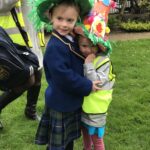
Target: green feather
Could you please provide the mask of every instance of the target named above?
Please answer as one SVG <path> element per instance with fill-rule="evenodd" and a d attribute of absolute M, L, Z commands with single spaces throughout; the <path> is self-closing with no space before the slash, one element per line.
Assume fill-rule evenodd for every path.
<path fill-rule="evenodd" d="M 93 8 L 95 1 L 95 0 L 89 0 L 90 3 Z"/>
<path fill-rule="evenodd" d="M 60 3 L 61 2 L 65 0 L 28 0 L 28 1 L 32 7 L 32 11 L 29 13 L 29 17 L 30 19 L 33 23 L 36 29 L 39 30 L 44 27 L 48 29 L 48 30 L 52 30 L 52 24 L 51 26 L 50 21 L 46 15 L 45 12 L 52 8 L 54 6 Z M 91 10 L 91 5 L 89 1 L 90 0 L 71 0 L 74 1 L 81 9 L 80 15 L 81 19 L 82 20 L 85 15 Z"/>
<path fill-rule="evenodd" d="M 107 53 L 111 53 L 112 52 L 112 48 L 110 43 L 109 40 L 105 41 L 101 38 L 96 36 L 95 34 L 89 32 L 85 27 L 83 23 L 77 23 L 77 26 L 81 26 L 83 30 L 84 34 L 87 38 L 91 40 L 94 45 L 101 44 L 107 48 L 106 54 Z"/>

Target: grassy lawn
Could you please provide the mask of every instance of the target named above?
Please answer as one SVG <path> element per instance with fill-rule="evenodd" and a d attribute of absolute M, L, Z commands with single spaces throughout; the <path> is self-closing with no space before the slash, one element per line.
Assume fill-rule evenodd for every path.
<path fill-rule="evenodd" d="M 106 150 L 146 150 L 150 149 L 150 111 L 150 72 L 150 40 L 146 40 L 122 41 L 112 42 L 113 50 L 111 57 L 114 67 L 114 71 L 117 77 L 114 91 L 113 100 L 109 109 L 108 114 L 107 122 L 106 131 L 104 139 L 105 140 Z M 34 145 L 34 138 L 38 123 L 33 121 L 27 120 L 24 115 L 24 111 L 26 100 L 26 92 L 24 95 L 4 109 L 0 118 L 4 125 L 4 130 L 0 132 L 0 150 L 45 150 L 45 146 L 40 146 Z M 43 75 L 41 94 L 40 94 L 38 105 L 37 109 L 41 115 L 44 104 L 44 91 L 46 87 L 46 83 Z M 80 139 L 76 141 L 75 150 L 82 150 L 82 140 Z"/>

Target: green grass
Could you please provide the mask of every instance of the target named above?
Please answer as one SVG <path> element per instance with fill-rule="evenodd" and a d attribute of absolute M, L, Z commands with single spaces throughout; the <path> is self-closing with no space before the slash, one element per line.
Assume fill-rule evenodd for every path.
<path fill-rule="evenodd" d="M 117 77 L 116 80 L 116 84 L 114 90 L 113 100 L 109 108 L 107 121 L 106 132 L 104 137 L 106 148 L 106 150 L 146 150 L 150 149 L 150 139 L 149 141 L 150 133 L 150 94 L 150 44 L 150 40 L 146 40 L 124 41 L 112 42 L 113 50 L 111 57 L 114 67 L 114 71 Z M 34 145 L 34 139 L 35 133 L 39 122 L 30 121 L 25 118 L 24 113 L 24 109 L 26 101 L 26 93 L 24 95 L 4 109 L 2 114 L 0 117 L 5 127 L 3 131 L 0 131 L 0 150 L 45 150 L 45 146 L 40 146 Z M 39 113 L 41 113 L 44 105 L 44 91 L 46 87 L 46 83 L 43 75 L 42 88 L 37 108 Z M 75 150 L 82 150 L 82 142 L 81 138 L 75 142 Z"/>

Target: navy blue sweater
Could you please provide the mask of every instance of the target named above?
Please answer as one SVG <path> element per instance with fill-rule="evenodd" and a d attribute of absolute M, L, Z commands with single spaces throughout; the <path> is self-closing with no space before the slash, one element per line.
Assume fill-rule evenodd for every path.
<path fill-rule="evenodd" d="M 83 59 L 81 59 L 81 58 L 71 51 L 69 44 L 71 45 L 71 46 L 74 50 L 75 51 L 80 54 L 79 49 L 77 45 L 77 43 L 73 42 L 74 43 L 71 42 L 66 38 L 62 36 L 55 32 L 56 33 L 53 33 L 47 45 L 46 51 L 44 57 L 44 68 L 46 77 L 48 84 L 48 86 L 45 93 L 45 98 L 46 104 L 48 107 L 57 111 L 63 112 L 67 112 L 74 111 L 81 107 L 83 100 L 83 96 L 88 96 L 92 89 L 92 82 L 83 76 Z"/>

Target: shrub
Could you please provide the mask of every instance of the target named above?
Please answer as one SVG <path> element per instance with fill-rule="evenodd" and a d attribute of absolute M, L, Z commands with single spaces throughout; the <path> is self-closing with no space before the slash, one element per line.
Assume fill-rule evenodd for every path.
<path fill-rule="evenodd" d="M 119 19 L 119 15 L 110 15 L 108 21 L 108 26 L 111 28 L 109 29 L 116 30 L 120 27 L 119 26 L 120 22 L 121 24 L 121 20 Z"/>
<path fill-rule="evenodd" d="M 143 31 L 150 31 L 150 22 L 144 22 L 146 23 L 142 22 L 130 21 L 126 22 L 124 22 L 120 24 L 120 28 L 127 31 L 134 31 L 138 32 Z"/>

